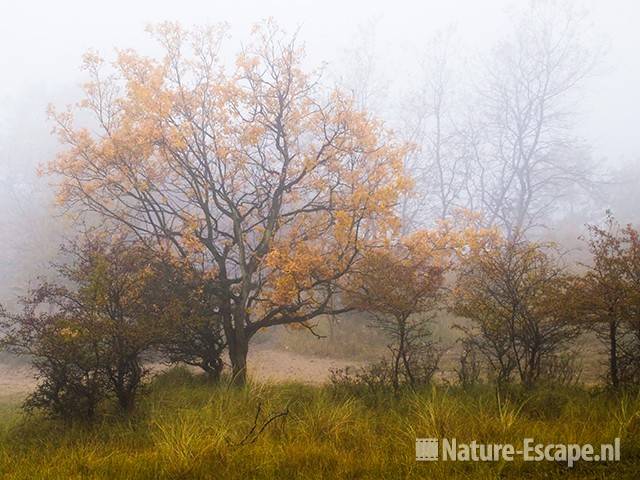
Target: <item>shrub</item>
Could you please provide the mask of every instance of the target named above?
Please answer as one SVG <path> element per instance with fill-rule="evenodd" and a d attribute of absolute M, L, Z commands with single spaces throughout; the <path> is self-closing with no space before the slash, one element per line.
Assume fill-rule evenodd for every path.
<path fill-rule="evenodd" d="M 545 366 L 557 355 L 563 353 L 580 332 L 576 322 L 576 312 L 569 306 L 573 293 L 573 282 L 560 262 L 553 245 L 534 243 L 517 238 L 500 239 L 471 250 L 464 256 L 453 297 L 453 309 L 456 314 L 471 320 L 472 327 L 460 327 L 465 333 L 469 342 L 473 342 L 493 368 L 500 384 L 511 379 L 512 372 L 516 372 L 521 383 L 530 388 L 541 379 Z"/>
<path fill-rule="evenodd" d="M 189 264 L 166 256 L 156 266 L 158 273 L 152 278 L 148 288 L 149 296 L 148 303 L 153 304 L 159 302 L 164 311 L 158 313 L 158 321 L 162 321 L 161 337 L 158 346 L 159 351 L 173 364 L 181 363 L 197 367 L 203 370 L 209 379 L 216 381 L 220 378 L 224 365 L 222 357 L 226 344 L 219 310 L 218 299 L 215 282 L 202 271 L 194 268 Z"/>
<path fill-rule="evenodd" d="M 26 402 L 26 407 L 43 409 L 53 415 L 68 418 L 79 416 L 90 418 L 95 415 L 97 406 L 104 398 L 114 396 L 123 411 L 130 411 L 134 406 L 136 397 L 146 373 L 141 358 L 155 345 L 160 337 L 156 316 L 163 306 L 153 303 L 147 296 L 147 283 L 154 275 L 152 260 L 142 246 L 128 244 L 110 239 L 93 238 L 66 250 L 73 260 L 57 269 L 59 283 L 42 283 L 22 299 L 23 313 L 15 315 L 3 312 L 4 335 L 1 344 L 16 354 L 31 356 L 40 382 L 35 393 Z"/>
<path fill-rule="evenodd" d="M 411 377 L 405 374 L 404 370 L 397 368 L 394 364 L 395 357 L 378 361 L 356 369 L 348 368 L 331 370 L 330 381 L 334 387 L 357 391 L 365 390 L 374 393 L 391 390 L 397 393 L 407 387 L 414 389 L 418 387 L 430 384 L 437 369 L 442 351 L 434 349 L 420 351 L 420 355 L 414 354 L 411 358 Z"/>
<path fill-rule="evenodd" d="M 21 315 L 10 315 L 3 311 L 4 325 L 7 329 L 3 342 L 10 352 L 31 356 L 39 383 L 36 389 L 27 399 L 24 405 L 27 410 L 43 409 L 52 416 L 68 419 L 76 418 L 86 420 L 93 418 L 99 403 L 105 397 L 107 389 L 107 378 L 101 366 L 101 354 L 95 342 L 90 341 L 72 316 L 67 312 L 58 312 L 51 314 L 37 314 L 36 309 L 49 294 L 51 287 L 47 283 L 31 293 L 30 297 L 22 302 L 26 305 Z"/>

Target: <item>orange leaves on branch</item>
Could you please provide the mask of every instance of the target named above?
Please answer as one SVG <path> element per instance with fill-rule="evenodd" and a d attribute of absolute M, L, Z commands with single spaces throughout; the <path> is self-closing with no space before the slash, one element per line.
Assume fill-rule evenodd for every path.
<path fill-rule="evenodd" d="M 320 250 L 310 245 L 302 244 L 291 250 L 284 247 L 280 248 L 276 247 L 266 256 L 265 265 L 272 270 L 272 281 L 266 291 L 268 297 L 275 305 L 285 305 L 296 303 L 301 292 L 306 291 L 311 295 L 310 291 L 313 283 L 316 279 L 327 278 L 330 274 L 330 268 L 325 257 Z M 309 296 L 306 301 L 312 300 Z"/>
<path fill-rule="evenodd" d="M 90 130 L 74 127 L 72 114 L 55 114 L 60 136 L 67 148 L 48 168 L 61 179 L 61 202 L 101 216 L 174 253 L 214 273 L 229 314 L 243 317 L 236 322 L 258 330 L 262 318 L 271 323 L 304 321 L 312 308 L 329 304 L 327 300 L 371 247 L 388 243 L 400 227 L 395 208 L 400 194 L 412 186 L 402 167 L 410 147 L 397 142 L 380 121 L 357 109 L 349 95 L 321 87 L 319 73 L 305 69 L 304 50 L 269 21 L 256 28 L 252 41 L 239 52 L 234 65 L 226 65 L 219 54 L 226 30 L 224 26 L 187 31 L 169 22 L 150 29 L 165 53 L 157 58 L 143 56 L 132 50 L 121 50 L 111 65 L 92 52 L 84 58 L 89 79 L 81 108 L 94 118 Z M 285 305 L 305 315 L 268 315 Z"/>
<path fill-rule="evenodd" d="M 392 245 L 369 250 L 359 264 L 357 273 L 351 277 L 352 285 L 349 296 L 351 301 L 356 308 L 407 319 L 410 315 L 427 312 L 434 309 L 441 293 L 446 273 L 451 267 L 451 261 L 455 236 L 450 232 L 435 229 L 419 231 L 400 239 Z"/>

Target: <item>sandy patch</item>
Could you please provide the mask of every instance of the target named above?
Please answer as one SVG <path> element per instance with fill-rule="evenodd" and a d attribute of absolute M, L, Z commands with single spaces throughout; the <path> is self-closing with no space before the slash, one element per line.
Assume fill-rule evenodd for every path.
<path fill-rule="evenodd" d="M 327 382 L 332 369 L 344 368 L 348 366 L 361 366 L 362 362 L 325 358 L 309 357 L 283 350 L 265 349 L 256 348 L 251 352 L 248 359 L 250 376 L 254 379 L 261 382 L 265 381 L 280 382 L 293 381 L 311 384 L 321 384 Z M 26 395 L 33 390 L 36 384 L 33 370 L 27 365 L 14 365 L 0 364 L 0 399 Z M 158 364 L 153 364 L 150 369 L 154 372 L 161 371 L 168 367 Z"/>

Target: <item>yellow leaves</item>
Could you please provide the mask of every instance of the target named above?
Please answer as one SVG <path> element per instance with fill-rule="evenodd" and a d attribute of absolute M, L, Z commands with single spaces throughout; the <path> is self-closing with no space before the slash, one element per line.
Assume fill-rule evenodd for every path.
<path fill-rule="evenodd" d="M 419 260 L 428 261 L 433 265 L 443 267 L 449 264 L 450 260 L 453 255 L 453 246 L 456 240 L 454 233 L 438 229 L 436 230 L 421 230 L 401 239 L 401 245 L 408 251 L 409 257 L 414 262 Z"/>
<path fill-rule="evenodd" d="M 271 276 L 272 280 L 268 288 L 270 300 L 279 305 L 284 305 L 294 302 L 301 293 L 310 288 L 316 278 L 326 278 L 331 272 L 327 261 L 328 259 L 319 249 L 307 244 L 299 244 L 292 248 L 281 246 L 272 249 L 265 258 L 265 265 L 272 270 Z"/>
<path fill-rule="evenodd" d="M 78 337 L 79 337 L 80 333 L 77 329 L 72 328 L 68 326 L 64 326 L 66 327 L 61 328 L 58 333 L 63 339 L 68 340 L 72 340 Z"/>
<path fill-rule="evenodd" d="M 166 141 L 170 146 L 174 150 L 178 151 L 187 149 L 189 147 L 187 138 L 193 134 L 192 130 L 188 125 L 185 125 L 172 128 L 168 128 L 165 134 Z"/>
<path fill-rule="evenodd" d="M 265 127 L 257 123 L 253 123 L 244 128 L 241 133 L 240 138 L 240 143 L 247 145 L 254 145 L 258 144 L 261 138 L 265 133 Z"/>
<path fill-rule="evenodd" d="M 264 304 L 313 303 L 317 285 L 348 269 L 369 245 L 387 243 L 400 224 L 395 211 L 400 195 L 412 186 L 402 167 L 409 147 L 396 142 L 381 122 L 355 107 L 352 98 L 337 91 L 327 95 L 304 68 L 304 53 L 271 22 L 263 23 L 254 33 L 253 42 L 237 56 L 235 72 L 221 63 L 218 54 L 223 28 L 189 32 L 170 22 L 151 29 L 165 50 L 163 58 L 149 58 L 130 50 L 120 50 L 106 78 L 97 72 L 110 66 L 92 52 L 85 58 L 90 77 L 82 106 L 96 117 L 99 134 L 74 127 L 71 113 L 58 114 L 59 132 L 68 149 L 51 165 L 50 172 L 62 174 L 61 200 L 110 217 L 143 236 L 156 235 L 152 243 L 178 249 L 188 260 L 210 265 L 217 261 L 208 249 L 217 247 L 232 268 L 241 270 L 247 257 L 251 257 L 253 276 L 233 286 L 243 291 L 261 287 L 253 314 L 264 310 Z M 274 199 L 280 196 L 275 220 L 270 217 Z M 211 268 L 212 281 L 220 273 Z"/>
<path fill-rule="evenodd" d="M 426 241 L 427 235 L 423 233 L 399 241 L 387 247 L 367 250 L 357 269 L 357 273 L 350 276 L 350 302 L 357 308 L 398 316 L 405 316 L 426 311 L 433 307 L 442 285 L 445 268 L 439 264 L 439 259 L 429 242 Z"/>
<path fill-rule="evenodd" d="M 256 56 L 247 55 L 246 53 L 242 53 L 236 56 L 236 64 L 237 68 L 246 73 L 250 72 L 254 70 L 258 67 L 260 63 L 260 59 Z"/>
<path fill-rule="evenodd" d="M 97 52 L 93 50 L 89 50 L 83 54 L 82 59 L 82 67 L 85 69 L 92 69 L 103 64 L 104 60 Z"/>
<path fill-rule="evenodd" d="M 201 241 L 197 234 L 200 228 L 199 221 L 194 217 L 190 217 L 185 223 L 183 227 L 182 241 L 183 247 L 189 254 L 202 254 L 205 250 L 205 246 Z"/>
<path fill-rule="evenodd" d="M 406 193 L 410 192 L 414 189 L 415 185 L 415 180 L 408 175 L 403 173 L 398 173 L 396 177 L 396 182 L 394 186 L 396 191 Z M 399 166 L 397 169 L 401 170 Z"/>
<path fill-rule="evenodd" d="M 351 299 L 358 308 L 368 308 L 393 315 L 415 313 L 432 307 L 448 272 L 452 272 L 462 262 L 466 263 L 486 253 L 485 246 L 496 245 L 497 237 L 493 229 L 483 229 L 478 219 L 467 218 L 465 214 L 448 221 L 439 222 L 434 228 L 420 230 L 403 237 L 392 237 L 381 247 L 364 249 L 364 257 L 358 264 L 357 273 L 350 276 L 350 286 L 354 292 Z M 462 299 L 468 293 L 459 285 L 455 295 Z"/>
<path fill-rule="evenodd" d="M 343 211 L 339 211 L 335 213 L 335 217 L 334 234 L 336 239 L 340 245 L 346 245 L 350 240 L 353 223 L 352 217 L 350 216 L 348 212 Z"/>

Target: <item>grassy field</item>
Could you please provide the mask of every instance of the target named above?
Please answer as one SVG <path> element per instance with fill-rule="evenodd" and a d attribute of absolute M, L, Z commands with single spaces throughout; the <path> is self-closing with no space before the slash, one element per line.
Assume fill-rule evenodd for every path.
<path fill-rule="evenodd" d="M 5 400 L 0 406 L 0 479 L 79 479 L 83 478 L 128 479 L 272 479 L 447 478 L 637 478 L 640 471 L 640 397 L 633 395 L 614 395 L 602 392 L 555 388 L 530 392 L 514 391 L 499 397 L 491 387 L 480 387 L 472 391 L 441 387 L 395 397 L 388 393 L 361 392 L 329 386 L 315 387 L 293 384 L 252 385 L 244 389 L 208 385 L 185 370 L 177 369 L 161 374 L 151 383 L 134 417 L 125 419 L 106 413 L 102 420 L 93 426 L 68 425 L 21 413 L 18 398 Z M 415 437 L 453 437 L 461 441 L 519 444 L 525 436 L 543 443 L 610 443 L 616 435 L 622 438 L 622 461 L 611 463 L 577 463 L 572 469 L 554 462 L 415 462 Z"/>

